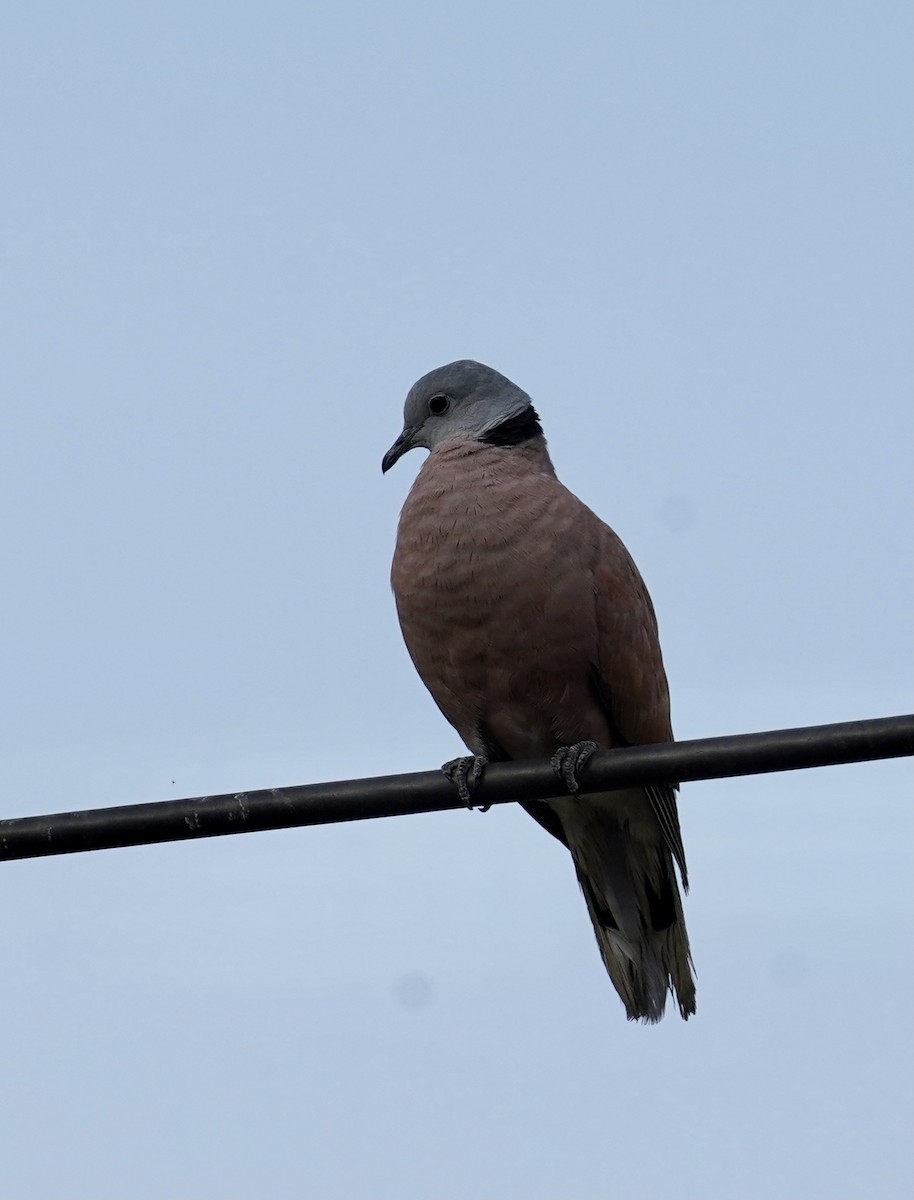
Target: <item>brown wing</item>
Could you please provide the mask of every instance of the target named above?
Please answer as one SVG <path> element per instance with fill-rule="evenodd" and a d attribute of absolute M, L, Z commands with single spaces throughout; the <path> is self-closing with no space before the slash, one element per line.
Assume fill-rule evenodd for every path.
<path fill-rule="evenodd" d="M 673 741 L 668 686 L 662 659 L 655 613 L 648 591 L 635 564 L 619 537 L 601 521 L 594 577 L 598 630 L 598 661 L 594 666 L 594 687 L 621 745 L 634 745 Z M 686 865 L 676 803 L 675 788 L 670 785 L 650 785 L 645 788 L 667 844 L 680 869 L 684 887 L 688 887 Z"/>

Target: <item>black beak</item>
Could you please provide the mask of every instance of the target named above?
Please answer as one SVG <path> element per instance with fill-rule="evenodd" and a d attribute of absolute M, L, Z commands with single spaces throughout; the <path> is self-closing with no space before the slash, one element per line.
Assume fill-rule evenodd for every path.
<path fill-rule="evenodd" d="M 382 473 L 386 473 L 400 458 L 404 454 L 413 448 L 412 438 L 414 433 L 412 428 L 406 427 L 382 459 Z"/>

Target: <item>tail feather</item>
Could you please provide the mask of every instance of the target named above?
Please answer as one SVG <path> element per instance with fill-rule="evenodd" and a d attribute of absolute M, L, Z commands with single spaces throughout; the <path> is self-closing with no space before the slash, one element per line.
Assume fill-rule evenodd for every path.
<path fill-rule="evenodd" d="M 695 984 L 680 895 L 671 854 L 659 831 L 651 822 L 643 792 L 628 792 L 577 800 L 573 806 L 562 805 L 562 822 L 605 966 L 631 1020 L 657 1021 L 663 1016 L 668 996 L 672 991 L 684 1020 L 695 1012 Z"/>

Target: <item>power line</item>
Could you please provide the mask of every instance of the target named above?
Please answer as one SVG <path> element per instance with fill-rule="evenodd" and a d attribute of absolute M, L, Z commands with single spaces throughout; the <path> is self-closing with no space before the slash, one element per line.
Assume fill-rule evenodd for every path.
<path fill-rule="evenodd" d="M 0 821 L 0 859 L 9 860 L 249 832 L 456 809 L 462 806 L 454 786 L 437 770 L 416 773 L 277 788 L 11 819 Z M 647 783 L 670 783 L 781 771 L 914 755 L 914 714 L 896 717 L 618 749 L 596 753 L 580 773 L 580 790 L 584 794 Z M 548 760 L 490 764 L 474 800 L 486 805 L 556 796 L 557 781 Z"/>

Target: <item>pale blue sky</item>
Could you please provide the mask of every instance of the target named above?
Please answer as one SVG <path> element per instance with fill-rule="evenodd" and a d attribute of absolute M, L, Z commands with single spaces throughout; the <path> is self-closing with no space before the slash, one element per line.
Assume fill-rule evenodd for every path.
<path fill-rule="evenodd" d="M 489 362 L 534 395 L 561 478 L 621 533 L 647 578 L 659 615 L 678 735 L 686 738 L 911 711 L 912 490 L 911 23 L 908 3 L 479 4 L 9 3 L 0 18 L 3 151 L 0 496 L 4 521 L 2 811 L 7 816 L 432 767 L 459 750 L 403 650 L 386 578 L 398 512 L 420 458 L 413 454 L 382 480 L 379 460 L 399 430 L 406 388 L 432 366 L 465 355 Z M 567 854 L 519 810 L 446 814 L 11 864 L 1 868 L 4 1054 L 0 1094 L 2 1200 L 384 1199 L 907 1200 L 912 1188 L 912 823 L 910 762 L 688 785 L 680 803 L 693 889 L 686 908 L 700 984 L 696 1019 L 630 1027 L 605 977 Z"/>

